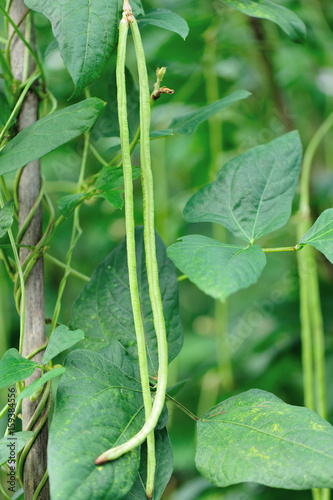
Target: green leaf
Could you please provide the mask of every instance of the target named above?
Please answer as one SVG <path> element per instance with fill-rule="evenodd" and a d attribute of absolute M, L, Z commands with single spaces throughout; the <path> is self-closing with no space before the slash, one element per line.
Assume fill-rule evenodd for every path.
<path fill-rule="evenodd" d="M 302 158 L 302 148 L 298 132 L 293 131 L 276 139 L 265 145 L 255 147 L 228 162 L 218 173 L 215 181 L 202 189 L 189 200 L 184 210 L 184 218 L 190 222 L 215 222 L 224 226 L 237 237 L 251 243 L 263 236 L 285 225 L 290 216 L 293 197 L 297 188 Z"/>
<path fill-rule="evenodd" d="M 181 238 L 181 242 L 170 246 L 167 250 L 167 254 L 178 268 L 194 283 L 203 291 L 207 294 L 219 300 L 223 301 L 229 296 L 239 290 L 248 287 L 252 284 L 257 282 L 266 264 L 266 258 L 264 253 L 259 246 L 252 245 L 246 247 L 224 244 L 210 238 L 199 235 L 191 235 Z"/>
<path fill-rule="evenodd" d="M 117 43 L 119 22 L 121 18 L 122 2 L 114 0 L 106 2 L 102 0 L 73 0 L 69 1 L 55 0 L 24 0 L 27 7 L 43 14 L 50 20 L 53 32 L 59 46 L 60 53 L 76 87 L 76 93 L 80 92 L 88 85 L 97 79 L 108 60 Z"/>
<path fill-rule="evenodd" d="M 20 392 L 16 398 L 16 402 L 18 402 L 24 398 L 29 397 L 32 395 L 41 387 L 48 381 L 61 375 L 65 372 L 65 368 L 63 367 L 57 367 L 43 374 L 43 376 L 32 383 L 28 386 L 21 392 Z"/>
<path fill-rule="evenodd" d="M 76 344 L 80 341 L 84 339 L 84 332 L 81 330 L 76 330 L 72 331 L 68 329 L 66 325 L 59 325 L 53 332 L 50 338 L 42 359 L 42 364 L 46 364 L 52 359 L 62 352 L 70 348 Z"/>
<path fill-rule="evenodd" d="M 249 16 L 258 18 L 267 19 L 277 24 L 293 41 L 298 42 L 303 41 L 306 35 L 306 28 L 304 23 L 295 13 L 288 9 L 269 0 L 220 0 L 224 3 Z"/>
<path fill-rule="evenodd" d="M 333 264 L 333 208 L 324 211 L 318 218 L 310 229 L 302 238 L 300 242 L 302 244 L 309 244 L 317 249 L 324 254 L 329 261 Z"/>
<path fill-rule="evenodd" d="M 4 354 L 0 361 L 0 389 L 1 389 L 14 384 L 27 378 L 32 374 L 37 366 L 38 366 L 36 362 L 27 359 L 21 356 L 17 350 L 13 348 L 11 348 Z"/>
<path fill-rule="evenodd" d="M 1 238 L 6 235 L 6 234 L 12 225 L 14 220 L 14 200 L 9 200 L 0 211 L 0 238 Z"/>
<path fill-rule="evenodd" d="M 0 175 L 14 171 L 43 156 L 65 143 L 77 137 L 88 130 L 94 124 L 106 104 L 98 98 L 90 98 L 76 104 L 55 112 L 39 120 L 25 129 L 15 136 L 0 152 Z"/>
<path fill-rule="evenodd" d="M 66 195 L 57 200 L 57 203 L 60 211 L 62 215 L 66 218 L 70 216 L 70 215 L 78 205 L 80 203 L 86 198 L 86 194 L 78 193 L 80 194 Z"/>
<path fill-rule="evenodd" d="M 121 168 L 103 167 L 101 171 L 98 176 L 95 186 L 98 188 L 102 188 L 110 190 L 118 187 L 123 186 L 124 182 L 123 176 L 123 172 Z M 141 176 L 141 168 L 134 166 L 132 168 L 132 176 L 133 180 Z"/>
<path fill-rule="evenodd" d="M 107 86 L 106 107 L 94 127 L 92 136 L 97 138 L 106 137 L 119 137 L 120 133 L 119 127 L 118 114 L 117 86 L 116 81 L 116 70 L 114 70 L 109 79 Z M 130 70 L 126 67 L 125 73 L 127 101 L 128 123 L 130 139 L 133 138 L 138 128 L 140 121 L 140 97 L 139 90 Z M 111 148 L 103 153 L 107 158 L 115 150 Z"/>
<path fill-rule="evenodd" d="M 127 356 L 137 364 L 138 360 L 137 347 L 128 280 L 128 274 L 126 248 L 126 242 L 124 238 L 121 243 L 116 247 L 96 269 L 90 281 L 85 287 L 74 304 L 71 312 L 70 325 L 74 328 L 84 329 L 86 340 L 79 346 L 98 351 L 114 338 L 125 348 Z M 178 308 L 178 284 L 174 264 L 167 258 L 165 247 L 160 237 L 156 234 L 156 246 L 161 292 L 165 316 L 170 362 L 179 353 L 183 342 L 183 333 Z M 145 263 L 143 227 L 136 227 L 136 249 L 139 291 L 141 298 L 143 319 L 147 342 L 149 368 L 151 375 L 158 371 L 158 362 L 157 341 L 153 324 L 153 318 L 149 294 Z"/>
<path fill-rule="evenodd" d="M 153 139 L 157 139 L 166 137 L 174 135 L 173 134 L 173 129 L 165 129 L 163 130 L 159 130 L 151 131 L 150 134 L 150 138 Z"/>
<path fill-rule="evenodd" d="M 171 476 L 173 469 L 173 455 L 170 441 L 166 427 L 163 430 L 155 432 L 155 446 L 156 462 L 155 485 L 154 492 L 152 500 L 159 500 L 162 496 Z M 147 498 L 144 486 L 146 484 L 147 472 L 147 452 L 146 441 L 141 447 L 141 459 L 139 473 L 131 490 L 124 498 L 124 500 L 147 500 Z"/>
<path fill-rule="evenodd" d="M 167 389 L 167 391 L 166 391 L 169 396 L 173 397 L 178 394 L 178 392 L 191 380 L 189 379 L 185 379 L 183 380 L 178 382 L 172 386 Z"/>
<path fill-rule="evenodd" d="M 200 473 L 215 486 L 224 487 L 246 481 L 257 482 L 268 486 L 298 490 L 314 488 L 333 488 L 333 427 L 310 409 L 288 405 L 271 393 L 255 389 L 230 398 L 216 406 L 204 415 L 202 421 L 198 422 L 196 465 Z"/>
<path fill-rule="evenodd" d="M 104 190 L 103 191 L 95 196 L 95 197 L 99 197 L 104 199 L 108 201 L 114 208 L 118 209 L 122 209 L 124 204 L 124 201 L 121 195 L 120 191 L 110 190 L 112 191 Z"/>
<path fill-rule="evenodd" d="M 187 22 L 181 17 L 177 14 L 167 9 L 159 8 L 148 10 L 144 16 L 138 18 L 138 23 L 141 29 L 142 28 L 147 25 L 152 25 L 174 32 L 178 34 L 185 40 L 189 32 L 189 28 Z"/>
<path fill-rule="evenodd" d="M 11 110 L 7 99 L 5 95 L 0 90 L 0 129 L 3 129 L 7 122 L 11 114 Z"/>
<path fill-rule="evenodd" d="M 0 439 L 0 466 L 1 466 L 10 460 L 10 455 L 11 451 L 15 451 L 15 460 L 17 454 L 21 451 L 28 442 L 36 433 L 32 431 L 19 431 L 7 436 Z M 16 470 L 16 461 L 12 461 L 8 463 L 10 467 L 14 467 Z"/>
<path fill-rule="evenodd" d="M 48 449 L 51 496 L 53 500 L 69 498 L 73 500 L 120 500 L 131 489 L 139 469 L 140 448 L 135 449 L 116 460 L 97 467 L 94 462 L 101 453 L 114 446 L 121 444 L 129 439 L 139 431 L 144 422 L 144 413 L 140 383 L 125 374 L 123 370 L 95 352 L 80 350 L 76 350 L 68 355 L 65 366 L 66 370 L 58 386 L 55 411 L 51 425 Z"/>
<path fill-rule="evenodd" d="M 250 94 L 247 90 L 237 90 L 231 94 L 209 105 L 175 118 L 168 129 L 187 135 L 194 133 L 199 124 L 203 122 L 220 111 L 224 109 L 234 102 L 247 98 Z"/>

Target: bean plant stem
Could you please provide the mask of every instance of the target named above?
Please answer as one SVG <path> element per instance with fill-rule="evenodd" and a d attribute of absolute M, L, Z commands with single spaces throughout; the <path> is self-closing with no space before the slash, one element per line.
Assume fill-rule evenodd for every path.
<path fill-rule="evenodd" d="M 18 99 L 12 112 L 5 125 L 0 134 L 0 142 L 4 137 L 7 131 L 13 122 L 13 121 L 19 112 L 27 93 L 34 82 L 40 77 L 40 73 L 34 73 L 27 81 L 23 90 Z"/>
<path fill-rule="evenodd" d="M 44 253 L 44 258 L 49 261 L 63 269 L 67 269 L 67 264 L 64 263 L 47 253 Z M 91 278 L 88 276 L 70 267 L 69 272 L 74 276 L 86 282 L 89 282 Z"/>
<path fill-rule="evenodd" d="M 298 267 L 300 279 L 300 299 L 301 332 L 303 351 L 303 369 L 305 405 L 312 407 L 325 419 L 327 414 L 326 403 L 325 360 L 325 347 L 323 323 L 320 301 L 317 266 L 314 249 L 309 246 L 306 250 L 298 255 Z M 331 113 L 319 128 L 310 141 L 304 155 L 302 174 L 300 184 L 299 222 L 297 230 L 299 239 L 308 231 L 311 226 L 310 193 L 310 177 L 314 156 L 321 142 L 333 125 L 333 113 Z M 314 500 L 330 500 L 330 489 L 314 489 L 313 494 Z"/>
<path fill-rule="evenodd" d="M 140 374 L 146 421 L 148 420 L 152 410 L 152 403 L 150 391 L 149 377 L 146 346 L 145 334 L 142 316 L 140 299 L 138 287 L 136 257 L 135 229 L 132 172 L 131 157 L 128 126 L 127 105 L 125 72 L 126 46 L 128 31 L 128 22 L 125 14 L 120 23 L 117 59 L 117 70 L 116 74 L 117 88 L 118 114 L 122 152 L 122 160 L 124 180 L 125 204 L 126 244 L 130 291 L 132 308 L 137 342 L 137 347 L 139 362 Z M 156 466 L 154 430 L 147 436 L 147 476 L 146 491 L 148 498 L 152 497 L 154 486 L 154 482 Z"/>
<path fill-rule="evenodd" d="M 150 97 L 147 72 L 144 53 L 139 30 L 137 23 L 130 10 L 128 17 L 131 27 L 138 65 L 140 88 L 140 127 L 141 131 L 140 146 L 142 175 L 145 236 L 144 234 L 149 289 L 154 319 L 154 323 L 158 345 L 158 353 L 159 365 L 157 389 L 152 411 L 141 430 L 135 436 L 125 443 L 104 453 L 96 459 L 96 464 L 115 459 L 140 445 L 155 428 L 164 406 L 168 372 L 168 348 L 163 310 L 159 284 L 155 244 L 153 184 L 150 156 Z"/>
<path fill-rule="evenodd" d="M 26 39 L 17 26 L 9 14 L 4 7 L 0 4 L 0 10 L 3 14 L 8 22 L 10 23 L 17 35 L 21 40 L 27 48 L 34 59 L 39 70 L 41 77 L 44 83 L 46 81 L 44 71 L 38 55 L 30 44 Z"/>
<path fill-rule="evenodd" d="M 11 229 L 9 229 L 8 233 L 14 257 L 20 282 L 21 292 L 20 320 L 20 328 L 19 351 L 22 355 L 23 345 L 24 334 L 25 316 L 25 282 L 24 278 L 21 264 L 17 250 L 14 237 Z M 0 208 L 3 208 L 4 204 L 3 197 L 0 191 Z"/>
<path fill-rule="evenodd" d="M 66 256 L 66 263 L 65 272 L 60 284 L 51 324 L 50 329 L 50 335 L 51 335 L 57 324 L 60 312 L 62 298 L 68 278 L 71 273 L 71 262 L 74 249 L 82 233 L 79 216 L 80 206 L 78 206 L 74 212 L 74 216 L 71 239 L 69 249 Z M 86 167 L 89 148 L 90 132 L 85 133 L 84 147 L 79 177 L 76 192 L 79 193 L 81 192 Z"/>
<path fill-rule="evenodd" d="M 226 391 L 230 391 L 234 385 L 234 381 L 229 341 L 228 336 L 228 305 L 227 301 L 223 303 L 219 300 L 215 299 L 214 304 L 214 323 L 217 353 L 217 363 L 220 380 L 220 385 Z M 205 49 L 203 59 L 204 78 L 208 103 L 216 102 L 219 98 L 219 88 L 218 79 L 216 71 L 217 59 L 217 40 L 218 26 L 215 15 L 213 23 L 204 34 L 205 44 Z M 218 169 L 218 161 L 223 149 L 221 119 L 217 116 L 211 116 L 208 121 L 208 126 L 210 150 L 210 157 L 209 180 L 214 181 Z M 225 242 L 227 238 L 226 229 L 218 224 L 213 224 L 213 236 L 220 241 Z"/>

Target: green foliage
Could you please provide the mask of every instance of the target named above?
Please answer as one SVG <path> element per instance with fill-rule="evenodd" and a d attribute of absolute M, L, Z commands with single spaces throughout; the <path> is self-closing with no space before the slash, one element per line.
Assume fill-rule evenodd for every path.
<path fill-rule="evenodd" d="M 202 189 L 191 198 L 184 209 L 184 218 L 190 222 L 216 222 L 224 226 L 237 237 L 252 244 L 259 238 L 270 233 L 286 224 L 291 214 L 291 205 L 298 183 L 302 157 L 302 148 L 298 132 L 294 131 L 276 139 L 267 144 L 253 148 L 228 162 L 219 172 L 215 181 Z"/>
<path fill-rule="evenodd" d="M 76 207 L 85 200 L 87 196 L 84 194 L 75 194 L 73 195 L 66 195 L 57 200 L 57 203 L 61 214 L 65 217 L 69 217 Z"/>
<path fill-rule="evenodd" d="M 252 390 L 226 400 L 205 413 L 203 420 L 198 422 L 198 439 L 196 459 L 197 468 L 208 480 L 217 486 L 223 487 L 244 481 L 254 481 L 269 486 L 292 489 L 333 488 L 333 480 L 331 475 L 333 456 L 333 427 L 311 410 L 286 404 L 274 395 L 264 391 Z"/>
<path fill-rule="evenodd" d="M 42 3 L 37 0 L 24 0 L 27 7 L 45 15 L 51 23 L 52 29 L 59 46 L 60 53 L 76 87 L 77 94 L 98 77 L 111 54 L 117 42 L 117 26 L 121 17 L 121 3 L 115 0 L 106 3 L 101 0 L 76 0 L 65 3 L 59 0 L 48 0 Z M 108 22 L 103 21 L 104 15 Z M 103 17 L 99 14 L 103 11 Z"/>
<path fill-rule="evenodd" d="M 189 32 L 189 28 L 185 20 L 177 14 L 167 9 L 158 8 L 156 9 L 152 9 L 146 12 L 143 16 L 138 18 L 138 23 L 141 28 L 149 24 L 174 32 L 178 34 L 185 40 Z"/>
<path fill-rule="evenodd" d="M 61 324 L 51 335 L 42 360 L 42 376 L 18 394 L 10 410 L 19 413 L 23 397 L 43 402 L 46 413 L 50 410 L 49 390 L 57 401 L 48 418 L 50 431 L 48 458 L 52 500 L 146 499 L 152 446 L 144 442 L 116 460 L 97 466 L 94 461 L 101 453 L 134 437 L 149 418 L 144 409 L 127 266 L 127 243 L 124 237 L 123 178 L 119 127 L 114 49 L 117 45 L 128 50 L 125 72 L 128 124 L 131 147 L 132 180 L 144 175 L 143 192 L 138 181 L 133 186 L 135 213 L 129 222 L 146 224 L 136 229 L 137 274 L 149 369 L 148 401 L 161 401 L 163 411 L 154 430 L 156 465 L 153 500 L 214 500 L 222 497 L 275 500 L 287 495 L 276 488 L 293 489 L 293 500 L 307 500 L 312 493 L 295 490 L 332 487 L 332 453 L 331 348 L 329 335 L 323 338 L 321 308 L 328 334 L 332 329 L 330 272 L 324 259 L 318 262 L 322 308 L 316 291 L 317 275 L 302 246 L 313 245 L 333 263 L 331 173 L 323 168 L 333 154 L 331 140 L 325 142 L 315 158 L 315 149 L 333 124 L 333 114 L 326 118 L 331 91 L 331 15 L 327 2 L 303 3 L 256 0 L 188 1 L 177 5 L 177 14 L 148 1 L 129 0 L 142 33 L 148 66 L 149 85 L 142 86 L 142 74 L 147 70 L 142 52 L 137 66 L 131 34 L 124 47 L 118 39 L 121 2 L 94 0 L 25 0 L 26 5 L 43 14 L 33 16 L 36 45 L 37 72 L 44 66 L 46 79 L 37 77 L 29 91 L 39 94 L 41 120 L 15 136 L 16 122 L 29 82 L 26 56 L 22 82 L 12 79 L 9 54 L 16 40 L 0 25 L 0 60 L 3 82 L 0 92 L 0 126 L 6 128 L 0 153 L 0 175 L 14 172 L 32 160 L 51 153 L 43 159 L 42 200 L 49 215 L 41 242 L 21 267 L 25 280 L 36 258 L 46 255 L 46 323 Z M 154 235 L 153 218 L 162 238 L 156 234 L 159 277 L 167 332 L 167 348 L 158 349 L 151 304 L 157 297 L 149 293 L 146 267 L 154 261 L 155 249 L 145 250 L 145 241 Z M 10 226 L 19 245 L 17 205 L 20 215 L 19 176 L 9 175 L 1 180 L 0 237 L 5 237 Z M 31 376 L 38 365 L 11 349 L 0 360 L 0 389 Z M 19 277 L 20 265 L 12 239 L 0 244 L 0 261 L 13 283 L 16 309 L 23 311 L 24 300 Z M 9 285 L 0 270 L 0 349 L 17 340 L 17 322 L 9 319 L 15 303 L 2 299 Z M 175 93 L 151 102 L 153 130 L 149 131 L 149 94 L 153 89 L 156 67 L 169 67 L 163 83 Z M 168 408 L 157 395 L 160 385 L 159 359 L 172 361 L 166 399 L 185 413 L 171 407 L 167 436 Z M 307 151 L 299 209 L 291 223 L 281 231 L 291 215 L 302 159 L 302 147 L 297 130 Z M 272 21 L 294 41 L 303 41 L 306 28 L 295 12 L 309 25 L 309 42 L 303 46 L 293 44 L 270 23 L 255 22 L 240 14 L 233 16 L 226 5 L 250 16 Z M 305 399 L 311 390 L 314 409 L 328 420 L 305 408 L 284 404 L 274 393 L 295 404 L 302 404 L 301 358 Z M 152 200 L 152 180 L 146 176 L 151 135 L 156 212 L 143 213 Z M 310 162 L 319 162 L 311 181 L 311 202 L 304 209 Z M 67 101 L 72 88 L 71 75 L 76 94 L 97 95 L 69 107 Z M 301 341 L 294 258 L 299 260 L 301 311 Z M 14 446 L 18 452 L 35 434 L 19 432 Z M 294 243 L 308 230 L 306 216 L 325 210 L 295 248 Z M 7 462 L 9 437 L 0 440 L 0 459 Z M 63 366 L 52 367 L 52 359 L 70 349 Z M 194 477 L 195 426 L 198 430 L 196 464 L 203 478 Z M 176 270 L 168 255 L 185 276 L 180 277 L 181 300 L 179 306 Z M 250 291 L 244 290 L 258 280 L 266 264 L 266 253 L 287 250 L 292 254 L 269 253 L 263 277 Z M 8 406 L 0 412 L 0 423 L 5 431 Z M 328 500 L 328 492 L 315 490 L 315 500 Z M 32 41 L 28 16 L 23 36 Z M 58 61 L 57 44 L 69 74 Z M 237 291 L 241 293 L 223 305 L 213 299 L 224 301 Z M 60 111 L 45 115 L 58 101 Z M 21 471 L 24 457 L 17 456 L 17 470 Z M 187 223 L 199 223 L 197 236 Z M 192 29 L 186 44 L 180 39 L 188 36 L 187 18 Z M 181 316 L 187 337 L 182 354 L 183 330 Z M 215 181 L 205 186 L 223 163 Z M 199 419 L 205 410 L 229 396 Z M 179 214 L 187 199 L 183 221 Z M 165 30 L 146 29 L 149 24 Z M 263 236 L 262 250 L 256 243 Z M 13 497 L 23 498 L 19 490 Z"/>
<path fill-rule="evenodd" d="M 171 476 L 173 469 L 173 457 L 171 443 L 166 428 L 155 431 L 155 439 L 156 461 L 155 487 L 152 500 L 159 500 L 162 496 Z M 141 448 L 141 457 L 140 466 L 137 477 L 132 488 L 126 496 L 124 496 L 124 500 L 146 500 L 147 496 L 144 486 L 146 484 L 147 470 L 147 448 L 145 442 Z"/>
<path fill-rule="evenodd" d="M 51 425 L 48 449 L 50 482 L 52 499 L 62 499 L 68 497 L 74 500 L 91 500 L 93 494 L 93 499 L 114 500 L 121 499 L 131 489 L 139 468 L 140 450 L 136 449 L 115 461 L 96 468 L 94 461 L 98 455 L 111 445 L 125 441 L 140 429 L 144 418 L 140 383 L 126 374 L 122 369 L 99 354 L 85 350 L 77 350 L 69 355 L 65 363 L 66 371 L 58 388 L 55 414 Z M 64 454 L 68 457 L 64 461 Z"/>
<path fill-rule="evenodd" d="M 37 363 L 29 360 L 20 355 L 16 348 L 11 348 L 3 355 L 0 361 L 0 389 L 1 389 L 14 384 L 27 378 L 34 372 L 36 367 L 37 367 Z"/>
<path fill-rule="evenodd" d="M 84 339 L 84 332 L 81 330 L 76 330 L 72 331 L 68 329 L 65 325 L 59 325 L 53 332 L 51 336 L 43 356 L 42 360 L 42 364 L 47 364 L 50 360 L 54 358 L 59 354 L 68 349 L 74 346 L 75 344 Z"/>
<path fill-rule="evenodd" d="M 21 431 L 19 432 L 15 432 L 15 439 L 13 442 L 13 436 L 8 435 L 0 439 L 0 466 L 4 465 L 9 459 L 10 447 L 14 441 L 15 453 L 20 452 L 31 438 L 36 434 L 32 431 Z"/>
<path fill-rule="evenodd" d="M 333 262 L 333 248 L 332 244 L 333 240 L 333 209 L 327 209 L 321 214 L 310 229 L 302 238 L 300 242 L 302 244 L 309 244 L 317 249 L 323 253 L 332 264 Z"/>
<path fill-rule="evenodd" d="M 115 340 L 126 350 L 127 356 L 136 363 L 138 362 L 137 346 L 128 280 L 128 275 L 126 251 L 126 243 L 125 238 L 96 269 L 90 281 L 83 290 L 73 306 L 70 321 L 71 327 L 84 329 L 86 339 L 79 346 L 83 346 L 88 349 L 99 350 Z M 167 330 L 169 362 L 176 357 L 182 347 L 183 335 L 178 308 L 177 278 L 173 264 L 167 257 L 165 247 L 160 238 L 156 234 L 157 242 L 156 248 L 159 270 L 160 284 Z M 150 374 L 155 375 L 158 369 L 158 357 L 156 336 L 153 323 L 153 316 L 150 302 L 145 262 L 144 241 L 143 228 L 139 227 L 136 230 L 136 244 L 137 270 L 147 345 Z"/>
<path fill-rule="evenodd" d="M 213 116 L 233 103 L 246 98 L 251 94 L 244 90 L 237 90 L 229 95 L 209 105 L 175 118 L 171 124 L 170 129 L 177 132 L 188 135 L 193 134 L 198 126 L 199 125 Z"/>
<path fill-rule="evenodd" d="M 90 98 L 61 110 L 55 112 L 39 120 L 23 130 L 14 137 L 0 152 L 0 175 L 17 170 L 25 165 L 29 162 L 37 159 L 45 155 L 63 144 L 89 130 L 95 122 L 105 106 L 104 102 L 97 98 Z"/>
<path fill-rule="evenodd" d="M 8 231 L 12 225 L 14 220 L 14 202 L 15 201 L 11 200 L 10 201 L 6 203 L 2 209 L 0 211 L 0 238 L 1 238 L 6 235 Z"/>
<path fill-rule="evenodd" d="M 65 371 L 65 367 L 57 367 L 43 374 L 43 376 L 32 383 L 17 395 L 16 400 L 17 403 L 24 398 L 32 396 L 36 393 L 43 387 L 45 383 L 52 379 L 62 375 Z"/>
<path fill-rule="evenodd" d="M 258 280 L 266 263 L 266 258 L 264 253 L 259 246 L 253 245 L 245 247 L 224 244 L 210 238 L 198 235 L 184 236 L 180 242 L 173 245 L 168 248 L 168 255 L 179 269 L 204 292 L 219 300 L 223 301 L 230 295 L 243 288 L 246 288 Z"/>
<path fill-rule="evenodd" d="M 304 40 L 306 33 L 306 28 L 304 24 L 295 13 L 281 5 L 275 3 L 270 0 L 221 0 L 226 4 L 249 16 L 258 18 L 267 19 L 275 23 L 295 42 L 299 42 Z"/>

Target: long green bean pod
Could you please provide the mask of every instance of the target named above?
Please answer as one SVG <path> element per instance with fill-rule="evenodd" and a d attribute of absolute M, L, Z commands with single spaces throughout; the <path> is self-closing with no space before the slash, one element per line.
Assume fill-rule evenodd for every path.
<path fill-rule="evenodd" d="M 117 70 L 116 72 L 117 84 L 118 115 L 120 130 L 120 134 L 122 150 L 122 157 L 124 180 L 125 202 L 126 240 L 128 271 L 131 300 L 137 343 L 141 382 L 145 412 L 145 419 L 148 420 L 152 410 L 152 405 L 150 389 L 144 327 L 141 312 L 141 307 L 138 288 L 135 243 L 135 229 L 131 156 L 128 125 L 126 87 L 125 74 L 126 44 L 128 32 L 128 23 L 125 12 L 119 26 L 119 40 L 117 58 Z M 152 497 L 154 486 L 154 481 L 156 465 L 155 450 L 154 429 L 147 436 L 147 456 L 148 454 L 146 494 L 148 498 Z"/>
<path fill-rule="evenodd" d="M 127 442 L 105 452 L 96 459 L 97 464 L 116 459 L 140 445 L 155 428 L 164 406 L 168 372 L 168 349 L 164 316 L 159 283 L 158 267 L 156 255 L 154 220 L 153 180 L 152 176 L 150 152 L 150 97 L 145 57 L 138 25 L 130 10 L 127 15 L 132 31 L 138 67 L 140 90 L 140 149 L 142 176 L 144 219 L 144 235 L 147 272 L 150 296 L 158 345 L 158 354 L 159 364 L 157 389 L 152 411 L 141 430 Z"/>

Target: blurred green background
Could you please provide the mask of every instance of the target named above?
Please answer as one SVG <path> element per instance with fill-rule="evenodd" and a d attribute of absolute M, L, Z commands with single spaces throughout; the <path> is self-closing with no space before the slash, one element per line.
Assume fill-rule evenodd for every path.
<path fill-rule="evenodd" d="M 273 23 L 251 19 L 216 0 L 143 1 L 144 8 L 161 7 L 173 10 L 186 19 L 191 30 L 185 42 L 177 35 L 152 26 L 144 27 L 142 34 L 152 88 L 157 67 L 168 66 L 163 84 L 175 90 L 174 96 L 162 96 L 153 107 L 152 129 L 166 129 L 176 115 L 209 103 L 237 89 L 245 89 L 251 92 L 250 97 L 233 105 L 199 127 L 195 135 L 185 136 L 178 134 L 152 142 L 153 166 L 155 180 L 156 226 L 166 244 L 171 245 L 179 236 L 198 233 L 223 238 L 232 244 L 232 238 L 208 224 L 186 224 L 182 216 L 184 205 L 193 193 L 214 178 L 214 173 L 230 159 L 253 146 L 267 142 L 291 129 L 299 129 L 304 149 L 316 130 L 333 109 L 333 4 L 331 0 L 280 0 L 276 2 L 291 9 L 306 23 L 308 34 L 305 44 L 295 44 Z M 228 304 L 228 323 L 224 310 L 220 319 L 218 306 L 187 280 L 180 283 L 180 306 L 185 335 L 184 347 L 179 357 L 171 365 L 170 386 L 178 380 L 190 379 L 176 397 L 199 417 L 215 403 L 253 387 L 271 391 L 288 403 L 299 405 L 303 403 L 297 266 L 295 254 L 268 254 L 268 263 L 258 284 L 231 297 Z M 311 492 L 288 492 L 251 484 L 244 484 L 222 490 L 210 486 L 196 471 L 194 462 L 195 448 L 195 423 L 176 408 L 170 407 L 169 430 L 175 457 L 174 474 L 164 495 L 163 500 L 219 500 L 278 499 L 282 498 L 311 499 Z M 105 201 L 95 199 L 81 207 L 82 236 L 73 255 L 72 267 L 91 277 L 95 268 L 123 237 L 125 232 L 124 212 L 114 209 Z M 82 137 L 42 158 L 42 168 L 53 203 L 64 194 L 71 193 L 78 176 L 83 142 Z M 49 87 L 61 107 L 65 106 L 74 88 L 55 44 L 49 23 L 42 15 L 35 15 L 36 38 L 44 63 Z M 118 143 L 115 95 L 115 59 L 114 55 L 101 76 L 90 88 L 90 93 L 108 101 L 107 108 L 92 131 L 93 144 L 101 154 Z M 316 156 L 311 180 L 312 212 L 314 219 L 325 209 L 333 206 L 333 135 L 332 131 L 322 144 Z M 327 385 L 329 420 L 333 423 L 333 267 L 318 253 L 321 294 L 325 325 L 327 361 Z M 0 261 L 0 355 L 18 343 L 19 320 L 12 295 L 12 286 Z M 46 282 L 46 318 L 52 315 L 62 271 L 49 262 L 45 262 Z M 260 241 L 261 246 L 270 247 L 297 244 L 294 215 L 287 226 Z M 69 243 L 72 223 L 71 218 L 59 228 L 51 244 L 50 253 L 64 262 Z M 68 323 L 71 306 L 85 284 L 78 279 L 70 276 L 63 299 L 60 323 Z M 129 41 L 128 65 L 133 81 L 129 89 L 132 131 L 138 122 L 135 87 L 137 80 L 133 47 Z M 231 369 L 227 364 L 218 333 L 227 330 L 231 354 Z M 136 207 L 136 224 L 142 224 L 140 181 L 135 181 Z M 87 174 L 93 174 L 102 167 L 90 153 Z M 134 154 L 134 165 L 139 163 L 137 148 Z M 13 178 L 8 176 L 8 184 L 13 186 Z"/>

